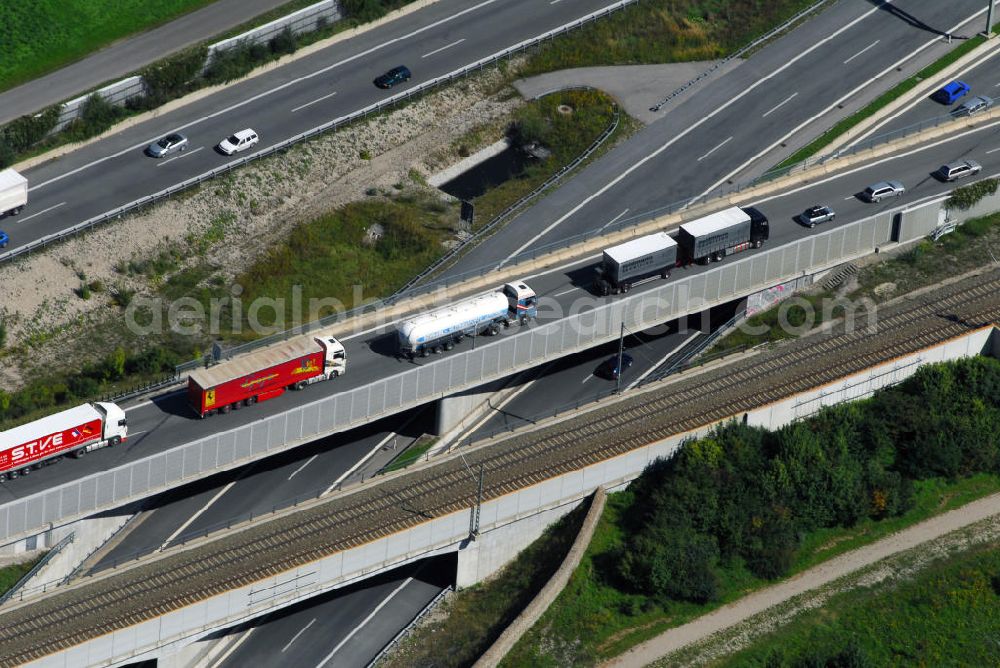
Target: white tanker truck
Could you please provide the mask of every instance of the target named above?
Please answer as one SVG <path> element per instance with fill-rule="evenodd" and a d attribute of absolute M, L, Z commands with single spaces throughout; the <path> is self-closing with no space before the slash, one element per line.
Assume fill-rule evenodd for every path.
<path fill-rule="evenodd" d="M 498 334 L 501 328 L 506 327 L 515 322 L 525 324 L 537 316 L 537 299 L 534 291 L 521 281 L 514 281 L 495 291 L 466 299 L 402 321 L 397 325 L 398 353 L 411 358 L 416 355 L 426 356 L 432 352 L 436 354 L 452 349 L 456 343 L 469 336 Z"/>

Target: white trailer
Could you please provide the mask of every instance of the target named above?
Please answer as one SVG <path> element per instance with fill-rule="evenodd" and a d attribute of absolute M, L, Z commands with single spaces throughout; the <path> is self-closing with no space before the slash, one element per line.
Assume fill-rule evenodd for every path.
<path fill-rule="evenodd" d="M 612 293 L 626 293 L 635 285 L 656 278 L 668 278 L 677 261 L 677 242 L 664 232 L 657 232 L 604 250 L 602 260 L 595 270 L 595 290 L 600 294 L 606 296 Z"/>
<path fill-rule="evenodd" d="M 15 215 L 21 212 L 26 204 L 28 194 L 27 179 L 11 168 L 0 172 L 0 216 Z"/>
<path fill-rule="evenodd" d="M 402 321 L 396 327 L 399 354 L 410 356 L 417 354 L 424 356 L 452 349 L 455 344 L 467 336 L 475 336 L 480 334 L 497 335 L 502 327 L 506 327 L 515 322 L 526 323 L 537 315 L 535 292 L 521 281 L 515 281 L 496 291 L 469 298 Z"/>

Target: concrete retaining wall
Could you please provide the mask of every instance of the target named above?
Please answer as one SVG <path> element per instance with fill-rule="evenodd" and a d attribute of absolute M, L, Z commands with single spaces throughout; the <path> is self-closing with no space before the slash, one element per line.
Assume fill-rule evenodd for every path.
<path fill-rule="evenodd" d="M 206 61 L 206 67 L 210 64 L 215 54 L 244 45 L 267 43 L 288 28 L 295 35 L 316 30 L 324 24 L 329 24 L 340 20 L 344 16 L 339 4 L 334 0 L 323 0 L 315 4 L 236 36 L 216 43 L 209 46 Z"/>
<path fill-rule="evenodd" d="M 570 577 L 577 567 L 589 545 L 595 529 L 604 509 L 606 495 L 603 487 L 598 487 L 594 492 L 590 507 L 576 538 L 561 565 L 535 597 L 474 665 L 474 668 L 494 668 L 501 661 L 520 639 L 539 619 L 564 589 Z"/>

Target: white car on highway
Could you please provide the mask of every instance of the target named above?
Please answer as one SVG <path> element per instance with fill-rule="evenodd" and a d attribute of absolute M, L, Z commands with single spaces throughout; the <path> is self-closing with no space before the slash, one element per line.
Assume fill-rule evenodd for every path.
<path fill-rule="evenodd" d="M 259 142 L 259 138 L 255 131 L 251 129 L 244 129 L 221 141 L 217 146 L 218 150 L 226 155 L 231 155 L 251 148 Z"/>

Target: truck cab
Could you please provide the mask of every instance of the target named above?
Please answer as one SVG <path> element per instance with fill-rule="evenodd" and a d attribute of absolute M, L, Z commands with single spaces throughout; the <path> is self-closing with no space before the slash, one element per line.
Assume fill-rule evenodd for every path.
<path fill-rule="evenodd" d="M 760 211 L 754 207 L 743 207 L 743 211 L 750 216 L 751 222 L 750 241 L 754 248 L 759 248 L 769 237 L 769 219 Z"/>
<path fill-rule="evenodd" d="M 344 346 L 335 338 L 331 336 L 323 336 L 319 337 L 315 337 L 315 341 L 325 349 L 325 376 L 328 378 L 334 378 L 346 372 L 346 351 Z"/>
<path fill-rule="evenodd" d="M 102 414 L 103 420 L 103 437 L 102 441 L 106 442 L 110 445 L 115 445 L 126 440 L 127 434 L 127 419 L 124 410 L 115 404 L 107 402 L 95 402 L 94 405 L 98 412 Z"/>
<path fill-rule="evenodd" d="M 503 292 L 508 301 L 511 320 L 516 320 L 523 324 L 537 316 L 537 298 L 535 292 L 522 281 L 515 281 L 504 285 Z"/>

